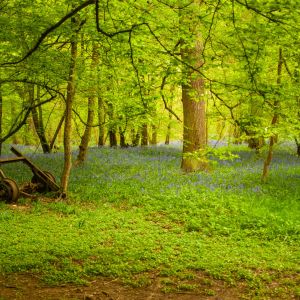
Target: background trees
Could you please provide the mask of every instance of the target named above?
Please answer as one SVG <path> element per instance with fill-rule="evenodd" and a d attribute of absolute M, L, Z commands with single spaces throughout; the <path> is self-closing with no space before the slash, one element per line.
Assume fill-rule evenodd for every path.
<path fill-rule="evenodd" d="M 183 139 L 182 170 L 189 171 L 207 168 L 207 162 L 205 157 L 207 138 L 229 137 L 236 142 L 245 141 L 258 151 L 270 137 L 276 137 L 275 141 L 284 136 L 295 140 L 299 148 L 299 51 L 297 46 L 299 11 L 293 1 L 207 1 L 166 0 L 140 1 L 111 1 L 107 3 L 91 0 L 81 2 L 23 1 L 21 5 L 15 1 L 2 1 L 0 9 L 1 15 L 0 50 L 1 54 L 0 71 L 2 113 L 0 142 L 40 143 L 45 153 L 51 151 L 54 141 L 58 146 L 64 144 L 67 165 L 71 163 L 70 149 L 80 144 L 78 162 L 84 161 L 88 144 L 101 146 L 106 143 L 112 146 L 146 145 L 171 139 Z M 282 52 L 280 76 L 278 74 L 278 52 L 280 48 Z M 64 141 L 60 128 L 65 119 Z M 68 174 L 66 166 L 63 177 L 67 181 Z M 271 122 L 276 114 L 277 122 Z M 170 116 L 173 120 L 170 127 Z"/>

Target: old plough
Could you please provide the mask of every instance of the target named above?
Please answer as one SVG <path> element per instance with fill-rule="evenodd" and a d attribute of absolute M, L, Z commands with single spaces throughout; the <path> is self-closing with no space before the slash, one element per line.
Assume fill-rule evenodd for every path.
<path fill-rule="evenodd" d="M 0 168 L 0 199 L 8 203 L 13 203 L 17 201 L 20 196 L 31 196 L 35 192 L 43 193 L 46 192 L 59 192 L 60 188 L 57 184 L 54 176 L 50 172 L 41 170 L 33 163 L 13 146 L 10 150 L 17 156 L 9 158 L 0 159 L 0 167 L 3 164 L 21 162 L 28 166 L 31 170 L 33 174 L 31 181 L 27 183 L 21 188 L 16 182 L 16 181 L 10 178 L 6 177 L 2 169 Z"/>

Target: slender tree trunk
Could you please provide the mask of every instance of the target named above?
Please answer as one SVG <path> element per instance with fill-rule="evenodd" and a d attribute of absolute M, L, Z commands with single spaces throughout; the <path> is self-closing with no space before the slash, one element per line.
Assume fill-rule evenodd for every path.
<path fill-rule="evenodd" d="M 60 131 L 65 118 L 66 113 L 65 111 L 61 118 L 54 134 L 50 143 L 50 147 L 51 151 L 52 151 L 57 137 Z"/>
<path fill-rule="evenodd" d="M 72 152 L 71 145 L 72 123 L 72 110 L 73 102 L 75 94 L 75 74 L 76 70 L 77 46 L 77 33 L 75 33 L 75 29 L 77 22 L 75 18 L 72 18 L 71 20 L 73 31 L 73 35 L 71 38 L 71 58 L 69 70 L 69 75 L 67 87 L 66 110 L 65 122 L 64 131 L 64 165 L 62 174 L 61 179 L 61 189 L 63 194 L 66 194 L 67 192 L 69 180 L 72 164 Z"/>
<path fill-rule="evenodd" d="M 110 121 L 108 133 L 109 137 L 110 147 L 116 147 L 117 145 L 117 132 L 116 127 L 114 123 L 115 123 L 114 116 L 114 108 L 112 104 L 110 102 L 108 105 L 108 113 L 107 111 Z"/>
<path fill-rule="evenodd" d="M 140 141 L 140 134 L 139 130 L 136 131 L 133 127 L 131 130 L 131 135 L 132 145 L 133 147 L 137 147 L 139 145 Z"/>
<path fill-rule="evenodd" d="M 125 132 L 126 131 L 121 129 L 123 128 L 119 127 L 120 144 L 121 149 L 122 148 L 126 148 L 128 146 L 126 142 Z"/>
<path fill-rule="evenodd" d="M 11 119 L 11 127 L 13 127 L 15 122 L 15 115 L 16 109 L 14 100 L 11 100 L 10 103 Z M 16 132 L 12 137 L 12 143 L 15 144 L 19 144 L 19 140 Z"/>
<path fill-rule="evenodd" d="M 43 153 L 50 153 L 51 151 L 51 149 L 49 143 L 48 143 L 46 138 L 44 126 L 43 121 L 42 108 L 40 105 L 37 110 L 36 106 L 31 109 L 33 121 L 35 128 L 35 129 L 42 147 L 43 151 Z M 37 97 L 36 99 L 37 103 L 40 103 L 40 87 L 37 87 Z M 34 94 L 34 85 L 32 88 Z"/>
<path fill-rule="evenodd" d="M 262 176 L 262 182 L 266 182 L 269 172 L 269 167 L 271 163 L 273 156 L 273 149 L 275 144 L 277 140 L 277 135 L 272 133 L 269 139 L 269 147 L 267 156 L 264 162 L 264 164 Z M 281 83 L 281 79 L 283 60 L 282 50 L 280 47 L 279 51 L 279 55 L 277 73 L 277 84 L 280 85 Z M 271 125 L 274 126 L 278 123 L 279 116 L 278 113 L 279 105 L 279 101 L 277 100 L 275 101 L 274 102 L 274 114 L 272 120 Z"/>
<path fill-rule="evenodd" d="M 142 123 L 141 132 L 141 146 L 147 146 L 148 144 L 148 125 L 144 123 L 143 125 Z"/>
<path fill-rule="evenodd" d="M 166 135 L 165 140 L 165 144 L 168 145 L 169 145 L 170 142 L 171 130 L 172 119 L 172 115 L 169 111 L 169 119 L 167 127 Z M 169 107 L 172 109 L 172 106 Z"/>
<path fill-rule="evenodd" d="M 90 140 L 92 126 L 94 119 L 95 104 L 96 92 L 95 87 L 92 87 L 88 99 L 88 111 L 87 122 L 84 133 L 82 137 L 81 142 L 79 148 L 79 152 L 77 157 L 76 164 L 82 164 L 86 159 L 88 149 L 88 145 Z M 95 43 L 93 46 L 92 56 L 91 69 L 91 79 L 95 78 L 95 73 L 97 70 L 97 66 L 99 61 L 98 48 Z M 94 83 L 95 85 L 94 80 L 93 80 L 93 85 Z"/>
<path fill-rule="evenodd" d="M 34 137 L 36 137 L 36 129 L 33 116 L 29 116 L 27 120 L 26 119 L 24 134 L 24 141 L 25 145 L 30 145 L 32 141 L 30 139 L 30 132 L 32 131 Z M 34 106 L 35 97 L 34 92 L 35 94 L 35 88 L 34 84 L 28 84 L 25 89 L 27 93 L 28 97 L 27 101 L 29 102 L 27 104 L 30 108 L 30 106 Z M 32 113 L 32 108 L 31 111 Z"/>
<path fill-rule="evenodd" d="M 151 145 L 157 145 L 157 126 L 154 124 L 152 124 L 152 134 L 151 141 Z"/>
<path fill-rule="evenodd" d="M 300 142 L 296 137 L 295 140 L 297 148 L 297 156 L 299 156 L 300 158 Z"/>
<path fill-rule="evenodd" d="M 0 84 L 0 157 L 2 154 L 2 131 L 3 115 L 3 103 L 2 88 Z"/>
<path fill-rule="evenodd" d="M 98 147 L 104 146 L 105 144 L 105 125 L 104 127 L 105 119 L 105 109 L 104 102 L 101 96 L 99 94 L 98 96 L 98 116 L 99 132 L 98 143 Z"/>
<path fill-rule="evenodd" d="M 110 147 L 117 147 L 117 137 L 116 132 L 114 128 L 113 128 L 111 129 L 110 129 L 108 133 L 109 135 Z"/>

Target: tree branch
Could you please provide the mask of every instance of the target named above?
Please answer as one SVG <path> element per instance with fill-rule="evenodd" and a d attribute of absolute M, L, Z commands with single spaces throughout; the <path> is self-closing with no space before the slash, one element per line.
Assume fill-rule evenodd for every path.
<path fill-rule="evenodd" d="M 60 26 L 66 21 L 76 14 L 81 10 L 90 5 L 95 3 L 95 0 L 88 0 L 84 2 L 79 6 L 75 8 L 56 23 L 44 31 L 36 43 L 20 60 L 13 62 L 9 62 L 1 64 L 0 66 L 4 66 L 18 64 L 24 61 L 25 60 L 34 53 L 49 34 Z"/>

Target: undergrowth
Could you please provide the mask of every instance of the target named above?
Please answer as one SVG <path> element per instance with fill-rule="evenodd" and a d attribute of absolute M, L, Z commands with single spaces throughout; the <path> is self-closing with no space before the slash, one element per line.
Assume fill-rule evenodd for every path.
<path fill-rule="evenodd" d="M 44 201 L 42 197 L 34 201 L 20 199 L 17 206 L 0 203 L 0 249 L 1 273 L 30 271 L 40 273 L 47 284 L 82 283 L 94 276 L 114 277 L 134 286 L 143 286 L 151 283 L 154 274 L 161 279 L 162 290 L 187 290 L 200 288 L 195 278 L 200 274 L 205 275 L 207 280 L 221 280 L 231 286 L 244 281 L 248 288 L 245 297 L 253 298 L 258 297 L 288 299 L 299 296 L 299 218 L 300 180 L 299 158 L 284 148 L 277 150 L 271 168 L 269 180 L 265 185 L 260 182 L 263 154 L 259 156 L 242 146 L 232 147 L 232 152 L 240 156 L 232 161 L 218 161 L 211 173 L 197 172 L 184 175 L 180 170 L 180 148 L 159 147 L 118 149 L 102 148 L 90 148 L 87 164 L 73 169 L 70 180 L 70 195 L 67 201 Z M 37 153 L 29 157 L 41 168 L 52 172 L 58 180 L 61 172 L 63 159 L 62 153 L 47 155 Z M 2 167 L 6 174 L 20 182 L 30 180 L 30 172 L 25 166 L 13 164 Z M 207 285 L 207 295 L 214 295 L 214 291 Z"/>

